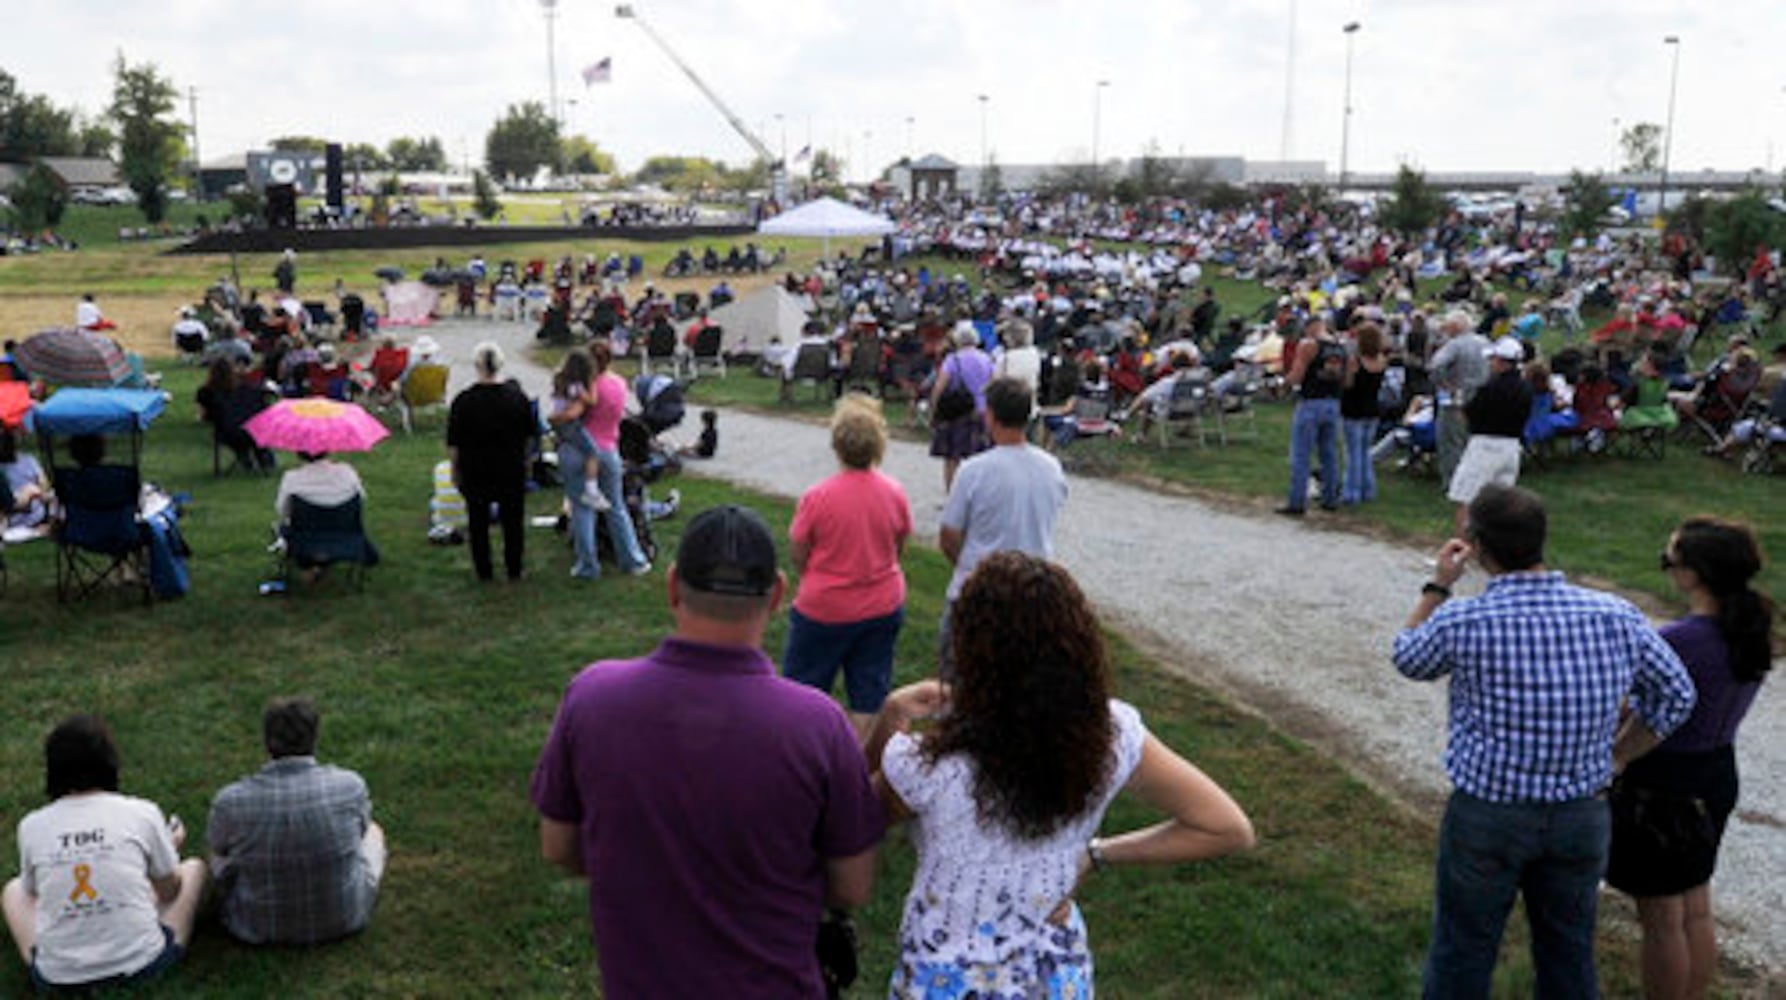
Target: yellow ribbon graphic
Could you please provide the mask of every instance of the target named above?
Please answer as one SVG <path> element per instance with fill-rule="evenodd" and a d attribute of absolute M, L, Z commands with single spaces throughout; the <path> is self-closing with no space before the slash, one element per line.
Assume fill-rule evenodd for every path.
<path fill-rule="evenodd" d="M 70 902 L 76 902 L 83 895 L 90 901 L 98 901 L 98 893 L 90 883 L 91 867 L 85 864 L 76 864 L 73 869 L 77 884 L 70 894 Z"/>

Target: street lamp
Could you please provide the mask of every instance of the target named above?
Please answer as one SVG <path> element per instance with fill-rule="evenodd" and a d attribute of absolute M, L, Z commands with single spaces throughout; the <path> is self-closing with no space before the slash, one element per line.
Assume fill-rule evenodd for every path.
<path fill-rule="evenodd" d="M 987 108 L 989 100 L 989 95 L 980 93 L 977 97 L 980 106 L 981 146 L 981 167 L 984 172 L 989 166 L 989 157 L 987 135 Z"/>
<path fill-rule="evenodd" d="M 1343 31 L 1346 37 L 1346 52 L 1343 113 L 1342 122 L 1342 145 L 1340 153 L 1339 192 L 1344 195 L 1348 182 L 1349 129 L 1352 112 L 1351 95 L 1354 37 L 1361 26 L 1359 22 L 1354 21 L 1343 25 Z"/>
<path fill-rule="evenodd" d="M 548 109 L 553 121 L 563 127 L 557 95 L 555 63 L 555 21 L 557 0 L 539 0 L 545 16 L 547 33 L 549 91 L 549 100 Z"/>
<path fill-rule="evenodd" d="M 1099 152 L 1101 117 L 1101 97 L 1103 89 L 1109 85 L 1109 80 L 1097 80 L 1094 92 L 1094 112 L 1091 151 L 1091 163 L 1094 173 L 1099 169 Z"/>
<path fill-rule="evenodd" d="M 1680 47 L 1680 40 L 1678 36 L 1670 35 L 1664 38 L 1664 44 L 1673 48 L 1668 110 L 1665 129 L 1664 146 L 1657 205 L 1657 218 L 1666 215 L 1666 195 L 1673 134 Z"/>

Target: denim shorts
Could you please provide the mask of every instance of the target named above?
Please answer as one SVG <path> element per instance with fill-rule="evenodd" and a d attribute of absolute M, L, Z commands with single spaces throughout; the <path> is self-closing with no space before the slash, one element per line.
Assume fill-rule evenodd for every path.
<path fill-rule="evenodd" d="M 904 620 L 903 608 L 881 617 L 855 622 L 831 624 L 818 622 L 791 608 L 789 629 L 782 670 L 787 678 L 829 693 L 840 668 L 843 672 L 850 711 L 860 714 L 877 713 L 890 690 L 895 643 Z"/>
<path fill-rule="evenodd" d="M 147 984 L 178 963 L 184 954 L 184 949 L 176 940 L 172 929 L 163 924 L 164 948 L 148 965 L 132 973 L 109 977 L 101 980 L 76 983 L 51 983 L 41 976 L 35 958 L 35 947 L 29 971 L 30 979 L 37 993 L 49 995 L 67 992 L 84 994 L 99 989 L 121 989 Z"/>

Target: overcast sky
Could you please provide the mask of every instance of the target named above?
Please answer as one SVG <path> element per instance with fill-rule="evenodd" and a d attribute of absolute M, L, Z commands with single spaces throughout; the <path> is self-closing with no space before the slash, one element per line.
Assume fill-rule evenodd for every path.
<path fill-rule="evenodd" d="M 1433 170 L 1607 168 L 1614 158 L 1615 121 L 1665 121 L 1673 34 L 1681 38 L 1673 166 L 1676 172 L 1786 165 L 1786 62 L 1777 57 L 1786 29 L 1785 0 L 976 0 L 637 0 L 640 13 L 774 151 L 812 144 L 845 154 L 853 178 L 911 151 L 977 163 L 981 154 L 981 102 L 990 151 L 1003 164 L 1088 159 L 1097 107 L 1099 157 L 1137 157 L 1151 142 L 1167 153 L 1277 159 L 1284 145 L 1286 67 L 1294 35 L 1289 157 L 1339 162 L 1348 21 L 1356 21 L 1350 160 L 1352 170 L 1390 170 L 1403 160 Z M 209 161 L 293 132 L 382 145 L 396 134 L 439 135 L 453 161 L 480 160 L 484 134 L 507 104 L 548 97 L 546 22 L 539 0 L 9 0 L 0 39 L 0 65 L 29 90 L 94 113 L 108 100 L 113 54 L 154 63 L 182 89 L 197 87 L 200 152 Z M 752 151 L 638 25 L 615 18 L 613 0 L 559 0 L 556 24 L 558 92 L 569 131 L 587 133 L 631 170 L 654 152 L 694 153 L 743 164 Z M 585 88 L 578 70 L 611 56 L 613 82 Z"/>

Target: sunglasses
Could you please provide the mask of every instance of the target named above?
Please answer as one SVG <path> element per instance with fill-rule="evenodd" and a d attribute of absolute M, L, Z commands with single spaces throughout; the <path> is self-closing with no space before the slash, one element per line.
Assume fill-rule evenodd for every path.
<path fill-rule="evenodd" d="M 1667 551 L 1663 551 L 1659 557 L 1659 568 L 1665 572 L 1676 568 L 1679 564 Z"/>

